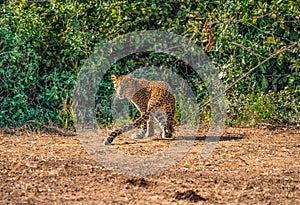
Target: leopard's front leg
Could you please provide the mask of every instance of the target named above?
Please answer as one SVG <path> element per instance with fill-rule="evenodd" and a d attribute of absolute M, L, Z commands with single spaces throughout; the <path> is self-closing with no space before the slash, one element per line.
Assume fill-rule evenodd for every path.
<path fill-rule="evenodd" d="M 133 139 L 141 139 L 145 137 L 147 130 L 147 122 L 143 122 L 143 125 L 141 126 L 141 130 L 138 134 L 134 134 L 130 137 Z"/>
<path fill-rule="evenodd" d="M 154 123 L 153 125 L 154 120 L 154 116 L 152 115 L 150 115 L 150 118 L 147 122 L 147 130 L 145 135 L 146 137 L 150 137 L 154 136 L 155 133 L 154 128 Z"/>

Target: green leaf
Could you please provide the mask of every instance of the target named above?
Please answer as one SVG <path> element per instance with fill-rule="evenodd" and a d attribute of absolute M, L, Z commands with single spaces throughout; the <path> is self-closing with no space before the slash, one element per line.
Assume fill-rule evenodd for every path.
<path fill-rule="evenodd" d="M 268 44 L 275 44 L 276 43 L 274 37 L 270 36 L 271 37 L 267 37 L 267 40 Z"/>
<path fill-rule="evenodd" d="M 264 77 L 262 80 L 262 89 L 265 90 L 268 88 L 268 82 L 266 78 Z"/>
<path fill-rule="evenodd" d="M 111 9 L 111 13 L 115 15 L 119 12 L 115 9 Z"/>
<path fill-rule="evenodd" d="M 157 7 L 155 3 L 152 3 L 151 7 L 154 11 Z"/>

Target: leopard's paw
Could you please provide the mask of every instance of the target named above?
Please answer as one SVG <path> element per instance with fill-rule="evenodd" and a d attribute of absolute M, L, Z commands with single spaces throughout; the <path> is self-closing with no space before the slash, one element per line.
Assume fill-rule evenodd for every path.
<path fill-rule="evenodd" d="M 172 134 L 167 132 L 163 132 L 161 136 L 163 137 L 161 138 L 172 138 Z"/>
<path fill-rule="evenodd" d="M 138 134 L 136 135 L 132 135 L 131 138 L 134 139 L 140 139 L 144 138 L 144 135 Z"/>
<path fill-rule="evenodd" d="M 145 133 L 147 132 L 143 131 L 138 134 L 136 134 L 132 135 L 132 139 L 141 139 L 145 137 Z"/>

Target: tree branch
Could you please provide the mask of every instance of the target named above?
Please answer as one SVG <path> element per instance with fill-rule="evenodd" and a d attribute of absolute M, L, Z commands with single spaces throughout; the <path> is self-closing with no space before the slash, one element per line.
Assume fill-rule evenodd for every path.
<path fill-rule="evenodd" d="M 227 41 L 230 43 L 244 49 L 248 51 L 252 54 L 256 56 L 261 58 L 265 58 L 266 57 L 259 55 L 261 54 L 258 54 L 253 51 L 248 47 L 244 46 L 244 45 L 233 42 L 231 42 Z"/>
<path fill-rule="evenodd" d="M 6 51 L 8 52 L 4 52 L 0 53 L 0 56 L 5 54 L 15 52 L 13 51 Z"/>
<path fill-rule="evenodd" d="M 226 88 L 225 92 L 228 92 L 233 86 L 239 82 L 244 78 L 250 74 L 259 67 L 267 62 L 273 58 L 287 50 L 288 50 L 293 47 L 297 45 L 300 42 L 295 42 L 295 43 L 282 49 L 275 53 L 271 55 L 267 58 L 261 62 L 257 65 L 252 68 L 247 72 L 243 75 L 230 85 Z"/>
<path fill-rule="evenodd" d="M 300 42 L 296 42 L 282 49 L 271 55 L 252 68 L 247 72 L 236 80 L 236 81 L 231 84 L 225 89 L 225 93 L 227 93 L 232 87 L 254 71 L 259 67 L 267 62 L 278 55 L 296 46 Z M 211 101 L 214 100 L 222 95 L 222 93 L 219 94 L 211 99 L 207 101 L 203 104 L 200 107 L 200 108 L 205 106 L 206 105 Z"/>

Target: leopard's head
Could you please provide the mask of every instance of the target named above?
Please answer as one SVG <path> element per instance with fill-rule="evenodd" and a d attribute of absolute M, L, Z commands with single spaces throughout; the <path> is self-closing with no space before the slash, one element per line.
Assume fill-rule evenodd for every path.
<path fill-rule="evenodd" d="M 122 75 L 118 77 L 114 75 L 111 75 L 112 83 L 113 81 L 114 88 L 116 91 L 117 96 L 121 99 L 127 98 L 131 99 L 136 92 L 136 80 L 132 74 L 128 74 L 130 75 Z"/>

